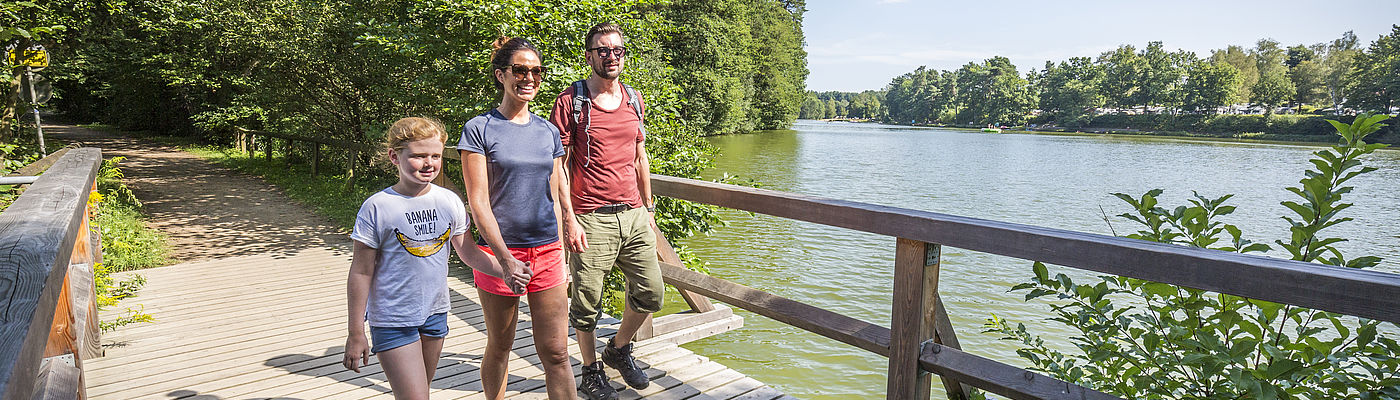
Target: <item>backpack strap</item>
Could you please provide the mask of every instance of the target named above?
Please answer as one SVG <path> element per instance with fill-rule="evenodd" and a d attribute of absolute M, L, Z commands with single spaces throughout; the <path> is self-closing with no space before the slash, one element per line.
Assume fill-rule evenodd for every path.
<path fill-rule="evenodd" d="M 585 154 L 582 155 L 584 162 L 584 167 L 589 166 L 589 158 L 587 153 L 590 147 L 590 138 L 588 131 L 591 126 L 591 103 L 592 101 L 588 94 L 587 84 L 585 80 L 577 80 L 570 86 L 574 89 L 573 104 L 571 112 L 575 137 L 571 140 L 576 142 L 581 135 L 584 142 L 584 147 Z M 583 121 L 584 124 L 581 130 L 579 128 L 584 112 L 590 112 L 590 115 L 587 121 Z"/>
<path fill-rule="evenodd" d="M 633 108 L 639 120 L 639 132 L 645 137 L 647 134 L 644 121 L 644 110 L 641 104 L 639 93 L 633 88 L 625 84 L 621 84 L 624 91 L 628 97 L 627 103 Z"/>

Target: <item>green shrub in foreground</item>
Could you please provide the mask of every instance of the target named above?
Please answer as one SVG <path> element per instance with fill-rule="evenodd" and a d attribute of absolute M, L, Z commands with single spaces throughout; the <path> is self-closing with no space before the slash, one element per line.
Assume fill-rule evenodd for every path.
<path fill-rule="evenodd" d="M 1395 324 L 1131 278 L 1102 276 L 1094 283 L 1077 283 L 1063 273 L 1051 277 L 1044 263 L 1033 263 L 1033 278 L 1011 290 L 1025 293 L 1026 300 L 1047 296 L 1057 297 L 1050 320 L 1064 325 L 1073 333 L 1070 340 L 1078 352 L 1065 353 L 1049 347 L 1022 324 L 1015 324 L 993 315 L 984 327 L 1005 339 L 1022 344 L 1017 354 L 1031 362 L 1032 368 L 1070 382 L 1130 399 L 1400 399 L 1400 344 L 1394 336 Z M 1293 214 L 1282 217 L 1291 225 L 1291 237 L 1275 241 L 1295 260 L 1351 268 L 1369 268 L 1379 264 L 1381 258 L 1369 256 L 1347 258 L 1332 245 L 1347 239 L 1320 235 L 1325 228 L 1352 220 L 1337 214 L 1352 205 L 1341 200 L 1352 188 L 1344 183 L 1375 168 L 1362 166 L 1360 158 L 1386 145 L 1364 143 L 1363 138 L 1379 129 L 1386 116 L 1361 115 L 1350 125 L 1332 121 L 1342 143 L 1316 153 L 1299 186 L 1286 188 L 1301 200 L 1282 202 Z M 1129 238 L 1244 253 L 1269 250 L 1270 246 L 1243 239 L 1240 228 L 1216 220 L 1235 211 L 1233 206 L 1225 205 L 1231 194 L 1213 199 L 1197 194 L 1191 204 L 1170 209 L 1157 206 L 1158 189 L 1137 197 L 1115 194 L 1134 208 L 1134 212 L 1119 215 L 1144 227 Z"/>

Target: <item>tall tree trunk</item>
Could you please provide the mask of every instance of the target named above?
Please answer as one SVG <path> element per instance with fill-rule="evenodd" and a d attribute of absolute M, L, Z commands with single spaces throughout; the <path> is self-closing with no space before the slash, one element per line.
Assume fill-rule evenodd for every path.
<path fill-rule="evenodd" d="M 12 71 L 6 75 L 7 80 L 3 94 L 3 113 L 0 113 L 0 143 L 14 143 L 18 135 L 18 126 L 15 125 L 17 113 L 17 108 L 18 104 L 17 100 L 20 87 L 20 76 Z"/>

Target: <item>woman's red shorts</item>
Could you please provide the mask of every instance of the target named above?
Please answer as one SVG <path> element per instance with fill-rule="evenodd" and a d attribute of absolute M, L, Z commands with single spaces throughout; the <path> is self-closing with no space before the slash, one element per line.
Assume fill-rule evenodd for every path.
<path fill-rule="evenodd" d="M 549 289 L 558 286 L 567 282 L 568 271 L 565 266 L 562 241 L 557 241 L 552 243 L 531 248 L 508 248 L 512 256 L 521 261 L 531 263 L 532 275 L 525 292 L 532 293 Z M 473 271 L 476 286 L 486 292 L 502 296 L 517 297 L 524 295 L 513 293 L 503 280 L 477 271 Z M 494 255 L 488 246 L 477 246 L 488 254 Z"/>

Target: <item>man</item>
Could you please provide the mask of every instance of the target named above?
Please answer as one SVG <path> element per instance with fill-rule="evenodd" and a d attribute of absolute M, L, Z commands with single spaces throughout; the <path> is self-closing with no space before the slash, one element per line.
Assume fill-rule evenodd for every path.
<path fill-rule="evenodd" d="M 572 269 L 570 323 L 575 328 L 584 366 L 579 388 L 588 398 L 610 400 L 618 397 L 602 368 L 604 364 L 617 370 L 629 386 L 640 390 L 649 386 L 649 379 L 633 360 L 631 339 L 650 314 L 660 310 L 664 288 L 656 251 L 656 237 L 652 230 L 654 206 L 650 187 L 643 120 L 644 107 L 639 94 L 619 81 L 627 53 L 621 29 L 614 24 L 604 23 L 593 27 L 584 37 L 585 58 L 593 73 L 586 79 L 575 83 L 558 96 L 550 120 L 561 129 L 561 142 L 565 146 L 572 210 L 563 210 L 563 231 Z M 600 312 L 605 275 L 616 265 L 626 278 L 626 305 L 619 330 L 602 351 L 601 364 L 595 357 L 596 327 Z"/>

